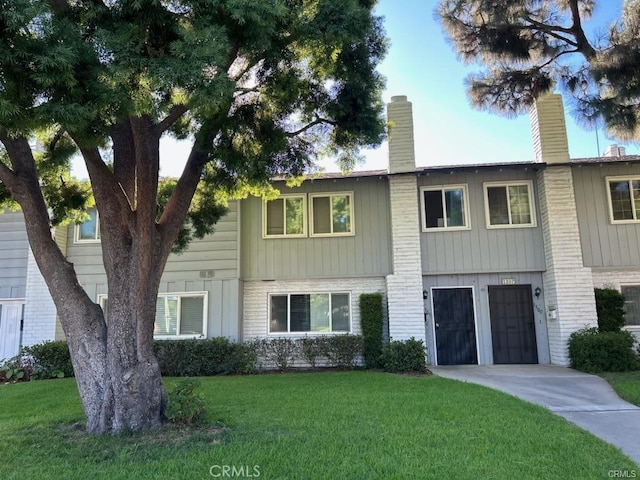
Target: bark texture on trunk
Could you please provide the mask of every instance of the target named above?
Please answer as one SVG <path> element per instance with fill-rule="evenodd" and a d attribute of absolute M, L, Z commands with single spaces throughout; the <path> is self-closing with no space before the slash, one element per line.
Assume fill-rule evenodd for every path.
<path fill-rule="evenodd" d="M 156 201 L 158 185 L 160 129 L 147 117 L 130 117 L 119 123 L 113 130 L 114 169 L 108 169 L 97 148 L 83 145 L 81 140 L 75 138 L 87 166 L 100 219 L 102 251 L 108 286 L 108 303 L 106 319 L 101 307 L 90 298 L 79 283 L 72 264 L 68 262 L 52 238 L 49 214 L 40 186 L 36 165 L 26 137 L 13 137 L 0 129 L 0 140 L 6 148 L 11 165 L 0 163 L 0 178 L 20 205 L 24 214 L 28 239 L 37 263 L 50 291 L 66 336 L 85 413 L 87 431 L 98 434 L 155 428 L 162 424 L 167 401 L 158 363 L 153 353 L 153 332 L 155 320 L 157 294 L 161 277 L 173 243 L 181 227 L 197 185 L 203 161 L 195 146 L 182 177 L 170 201 L 170 214 L 159 221 Z"/>

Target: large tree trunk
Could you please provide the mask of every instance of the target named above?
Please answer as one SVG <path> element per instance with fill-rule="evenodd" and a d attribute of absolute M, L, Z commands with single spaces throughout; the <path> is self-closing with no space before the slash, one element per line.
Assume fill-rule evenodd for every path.
<path fill-rule="evenodd" d="M 34 158 L 27 137 L 13 137 L 0 129 L 0 139 L 9 154 L 12 168 L 0 161 L 0 177 L 22 209 L 29 241 L 35 259 L 49 289 L 66 336 L 87 421 L 86 428 L 91 433 L 118 433 L 129 430 L 142 430 L 161 426 L 167 401 L 159 367 L 153 352 L 153 336 L 157 297 L 161 276 L 173 244 L 182 226 L 199 180 L 205 157 L 199 145 L 212 141 L 210 136 L 198 135 L 184 172 L 159 220 L 156 201 L 158 188 L 160 130 L 149 117 L 128 117 L 118 124 L 112 133 L 114 160 L 113 171 L 104 163 L 96 146 L 83 147 L 82 142 L 76 140 L 87 166 L 100 219 L 102 251 L 108 286 L 108 305 L 106 319 L 102 310 L 80 285 L 73 267 L 61 252 L 51 235 L 49 213 L 41 190 Z"/>

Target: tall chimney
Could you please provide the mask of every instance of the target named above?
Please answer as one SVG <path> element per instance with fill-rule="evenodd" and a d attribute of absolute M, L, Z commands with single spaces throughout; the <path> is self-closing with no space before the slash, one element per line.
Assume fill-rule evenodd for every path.
<path fill-rule="evenodd" d="M 389 124 L 389 172 L 394 173 L 413 172 L 416 168 L 415 159 L 413 125 L 412 104 L 408 101 L 406 96 L 393 96 L 390 103 L 387 106 L 387 116 Z"/>
<path fill-rule="evenodd" d="M 568 148 L 568 143 L 562 97 L 560 94 L 551 94 L 539 97 L 530 110 L 532 133 L 535 157 L 535 161 L 549 164 L 568 163 L 570 160 Z"/>

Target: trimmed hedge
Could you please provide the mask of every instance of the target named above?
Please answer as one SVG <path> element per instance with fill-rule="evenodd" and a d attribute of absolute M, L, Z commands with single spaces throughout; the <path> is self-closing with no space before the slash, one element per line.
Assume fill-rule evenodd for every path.
<path fill-rule="evenodd" d="M 598 373 L 606 371 L 614 372 L 636 370 L 640 368 L 640 364 L 637 354 L 633 351 L 634 337 L 629 331 L 609 332 L 602 332 L 595 328 L 585 328 L 571 334 L 568 344 L 569 350 L 570 366 L 578 370 L 590 373 Z"/>
<path fill-rule="evenodd" d="M 31 359 L 32 367 L 31 377 L 35 379 L 45 379 L 67 377 L 74 377 L 74 372 L 67 344 L 65 341 L 46 341 L 41 343 L 23 348 L 21 354 Z"/>
<path fill-rule="evenodd" d="M 226 375 L 235 374 L 248 374 L 254 372 L 258 353 L 258 345 L 254 342 L 238 343 L 232 342 L 223 336 L 211 339 L 197 340 L 160 340 L 154 341 L 154 352 L 157 358 L 162 375 L 180 377 Z"/>
<path fill-rule="evenodd" d="M 594 291 L 595 295 L 596 309 L 597 313 L 598 327 L 600 332 L 619 332 L 625 324 L 624 310 L 625 298 L 623 294 L 616 289 L 608 288 L 601 289 L 597 287 Z"/>
<path fill-rule="evenodd" d="M 359 298 L 360 319 L 363 341 L 363 352 L 365 364 L 365 368 L 380 368 L 382 365 L 383 343 L 383 302 L 382 294 L 378 293 L 373 293 L 369 294 L 361 294 Z"/>
<path fill-rule="evenodd" d="M 385 346 L 383 357 L 384 369 L 389 372 L 395 373 L 418 372 L 423 373 L 427 371 L 426 362 L 426 351 L 425 346 L 422 340 L 416 340 L 413 336 L 409 339 L 404 341 L 397 341 L 391 340 Z"/>
<path fill-rule="evenodd" d="M 266 361 L 266 366 L 260 363 L 260 369 L 276 368 L 282 371 L 294 367 L 298 363 L 315 368 L 319 365 L 342 368 L 355 368 L 362 357 L 362 336 L 346 334 L 309 337 L 299 339 L 281 338 L 271 338 L 240 343 L 231 342 L 225 336 L 210 339 L 176 340 L 154 340 L 154 351 L 163 376 L 186 377 L 244 374 L 251 374 L 257 370 L 259 357 Z M 24 348 L 20 358 L 29 359 L 29 366 L 33 368 L 33 378 L 43 379 L 74 375 L 67 344 L 63 341 L 43 343 Z"/>

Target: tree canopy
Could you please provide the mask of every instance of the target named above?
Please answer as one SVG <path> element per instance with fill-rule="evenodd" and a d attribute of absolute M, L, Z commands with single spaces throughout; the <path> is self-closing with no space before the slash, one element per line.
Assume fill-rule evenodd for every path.
<path fill-rule="evenodd" d="M 69 346 L 90 432 L 116 432 L 154 427 L 161 423 L 166 400 L 152 346 L 156 299 L 165 264 L 173 246 L 184 248 L 191 238 L 208 234 L 224 212 L 224 196 L 265 188 L 273 175 L 298 176 L 312 168 L 319 155 L 331 154 L 347 165 L 353 162 L 360 147 L 380 144 L 384 130 L 381 95 L 383 80 L 375 70 L 387 49 L 381 19 L 373 13 L 373 0 L 0 0 L 0 203 L 15 202 L 22 208 L 31 250 L 52 295 Z M 109 305 L 106 314 L 83 289 L 72 266 L 51 238 L 50 226 L 83 213 L 89 201 L 94 201 L 100 218 L 101 249 L 108 285 Z M 192 140 L 192 147 L 181 177 L 162 182 L 159 176 L 160 139 L 164 134 Z M 68 172 L 72 155 L 81 155 L 89 173 L 90 187 L 73 179 Z"/>
<path fill-rule="evenodd" d="M 570 98 L 577 120 L 588 129 L 603 124 L 609 135 L 622 140 L 640 140 L 640 49 L 640 1 L 625 0 L 621 17 L 604 31 L 587 28 L 588 22 L 606 0 L 481 0 L 441 0 L 437 13 L 447 37 L 462 60 L 467 63 L 481 66 L 481 71 L 470 74 L 467 79 L 468 93 L 472 104 L 479 108 L 506 115 L 514 115 L 525 112 L 536 98 L 558 87 Z"/>

